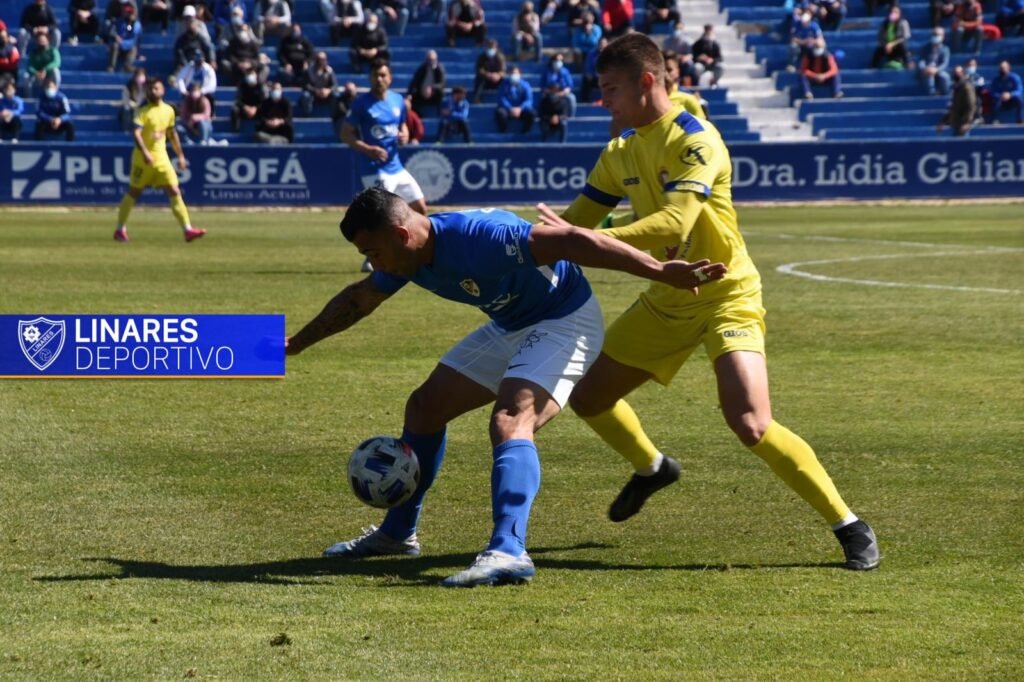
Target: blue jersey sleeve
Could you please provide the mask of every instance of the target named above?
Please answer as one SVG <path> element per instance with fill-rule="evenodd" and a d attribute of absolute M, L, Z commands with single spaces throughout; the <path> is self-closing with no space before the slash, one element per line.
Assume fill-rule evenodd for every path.
<path fill-rule="evenodd" d="M 507 211 L 485 209 L 474 211 L 466 211 L 462 213 L 469 219 L 461 244 L 463 253 L 460 257 L 465 259 L 481 277 L 498 278 L 521 268 L 537 268 L 536 263 L 529 248 L 528 240 L 532 229 L 532 224 Z"/>

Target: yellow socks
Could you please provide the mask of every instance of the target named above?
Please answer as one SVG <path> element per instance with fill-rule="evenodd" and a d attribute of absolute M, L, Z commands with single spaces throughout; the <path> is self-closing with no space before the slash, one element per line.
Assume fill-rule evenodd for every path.
<path fill-rule="evenodd" d="M 188 211 L 183 198 L 180 194 L 169 199 L 169 202 L 172 213 L 182 228 L 185 229 L 191 226 Z"/>
<path fill-rule="evenodd" d="M 773 420 L 761 440 L 749 449 L 765 461 L 775 474 L 807 502 L 830 524 L 835 524 L 850 516 L 850 511 L 842 499 L 829 476 L 818 460 L 813 450 L 804 440 Z"/>
<path fill-rule="evenodd" d="M 594 416 L 582 418 L 604 441 L 631 463 L 635 470 L 642 473 L 653 473 L 661 457 L 659 452 L 643 430 L 638 418 L 633 410 L 625 401 L 620 399 L 610 410 Z"/>
<path fill-rule="evenodd" d="M 117 223 L 118 229 L 126 226 L 128 218 L 135 204 L 135 199 L 130 195 L 126 193 L 120 203 L 118 211 Z"/>

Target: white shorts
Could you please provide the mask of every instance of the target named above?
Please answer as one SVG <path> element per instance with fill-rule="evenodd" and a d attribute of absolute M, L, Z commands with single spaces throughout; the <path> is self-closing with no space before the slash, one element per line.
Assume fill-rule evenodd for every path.
<path fill-rule="evenodd" d="M 540 322 L 517 331 L 505 331 L 492 321 L 473 331 L 444 355 L 440 362 L 497 394 L 499 385 L 504 378 L 523 378 L 544 388 L 561 407 L 565 406 L 575 384 L 586 372 L 601 352 L 604 335 L 604 321 L 597 299 L 592 296 L 583 306 L 565 317 Z"/>
<path fill-rule="evenodd" d="M 397 173 L 391 174 L 382 171 L 375 174 L 364 175 L 361 177 L 364 189 L 376 186 L 398 195 L 409 204 L 424 198 L 424 193 L 415 179 L 405 168 Z"/>

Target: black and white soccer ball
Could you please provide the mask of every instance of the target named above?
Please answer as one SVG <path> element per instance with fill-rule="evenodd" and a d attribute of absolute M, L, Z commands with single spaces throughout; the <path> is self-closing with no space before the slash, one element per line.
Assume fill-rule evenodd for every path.
<path fill-rule="evenodd" d="M 420 468 L 418 460 L 411 447 L 399 438 L 387 436 L 378 436 L 365 440 L 353 450 L 348 463 L 348 476 L 354 495 L 367 505 L 378 508 L 389 508 L 402 504 L 414 494 L 420 481 Z"/>

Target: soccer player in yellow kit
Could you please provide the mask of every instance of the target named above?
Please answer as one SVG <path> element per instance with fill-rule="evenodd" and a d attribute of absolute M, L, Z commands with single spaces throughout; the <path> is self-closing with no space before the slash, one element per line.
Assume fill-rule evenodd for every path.
<path fill-rule="evenodd" d="M 117 224 L 114 239 L 121 242 L 128 242 L 127 221 L 136 201 L 147 186 L 162 187 L 167 194 L 171 210 L 182 229 L 185 240 L 190 242 L 206 234 L 206 230 L 193 228 L 179 186 L 177 176 L 167 153 L 166 144 L 168 137 L 177 157 L 178 170 L 185 171 L 186 163 L 180 141 L 175 130 L 175 110 L 163 101 L 164 85 L 159 78 L 151 78 L 146 83 L 147 103 L 139 108 L 134 120 L 133 138 L 135 143 L 128 189 L 119 206 Z"/>
<path fill-rule="evenodd" d="M 583 191 L 561 217 L 541 204 L 542 220 L 548 224 L 594 226 L 623 198 L 628 196 L 638 220 L 603 232 L 665 260 L 678 258 L 690 261 L 708 259 L 728 265 L 724 279 L 702 286 L 698 297 L 655 283 L 607 329 L 603 352 L 572 393 L 571 406 L 602 438 L 632 464 L 636 472 L 613 503 L 608 514 L 613 521 L 623 521 L 637 513 L 650 495 L 680 478 L 680 463 L 662 454 L 648 438 L 624 397 L 651 379 L 667 385 L 693 351 L 702 343 L 715 369 L 720 402 L 726 422 L 741 440 L 831 525 L 845 553 L 845 567 L 861 571 L 877 567 L 880 556 L 873 530 L 850 511 L 809 445 L 772 418 L 764 346 L 765 327 L 759 274 L 746 250 L 731 199 L 731 160 L 716 128 L 670 102 L 665 88 L 664 61 L 656 45 L 646 36 L 635 32 L 611 42 L 599 56 L 597 68 L 603 103 L 624 132 L 608 144 L 591 173 Z"/>

